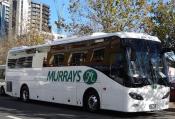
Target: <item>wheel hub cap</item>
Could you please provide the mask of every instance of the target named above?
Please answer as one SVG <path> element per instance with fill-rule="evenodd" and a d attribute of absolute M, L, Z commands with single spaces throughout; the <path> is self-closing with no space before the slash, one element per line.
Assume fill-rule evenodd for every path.
<path fill-rule="evenodd" d="M 89 97 L 88 101 L 88 105 L 90 109 L 95 110 L 96 110 L 98 101 L 96 96 L 93 95 Z"/>

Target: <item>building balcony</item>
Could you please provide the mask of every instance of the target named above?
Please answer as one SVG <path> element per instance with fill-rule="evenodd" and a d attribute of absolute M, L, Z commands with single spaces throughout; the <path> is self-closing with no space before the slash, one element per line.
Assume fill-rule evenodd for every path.
<path fill-rule="evenodd" d="M 42 14 L 48 16 L 51 14 L 48 12 L 44 12 L 43 10 Z"/>
<path fill-rule="evenodd" d="M 42 10 L 46 12 L 50 12 L 50 9 L 43 8 Z"/>
<path fill-rule="evenodd" d="M 47 16 L 42 16 L 42 19 L 47 20 L 49 20 L 49 17 Z"/>

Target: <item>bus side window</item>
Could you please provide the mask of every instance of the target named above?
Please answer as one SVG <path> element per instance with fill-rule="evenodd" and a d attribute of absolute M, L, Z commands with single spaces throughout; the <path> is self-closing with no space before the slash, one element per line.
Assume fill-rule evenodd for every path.
<path fill-rule="evenodd" d="M 64 63 L 65 57 L 64 53 L 60 53 L 56 54 L 52 54 L 48 57 L 46 58 L 45 56 L 43 59 L 43 67 L 49 67 L 60 66 L 64 66 L 65 64 Z"/>
<path fill-rule="evenodd" d="M 15 68 L 23 68 L 23 64 L 25 60 L 25 57 L 20 57 L 22 58 L 17 59 L 16 66 Z"/>
<path fill-rule="evenodd" d="M 109 76 L 114 80 L 120 84 L 123 84 L 124 83 L 124 79 L 128 78 L 127 77 L 126 73 L 127 71 L 126 59 L 125 52 L 125 48 L 122 46 L 121 41 L 119 38 L 114 37 L 111 42 L 110 47 L 106 50 L 109 50 L 105 53 L 109 53 L 106 55 L 108 55 L 108 59 L 107 59 L 109 66 L 110 71 Z"/>
<path fill-rule="evenodd" d="M 93 62 L 100 63 L 98 62 L 103 62 L 104 60 L 104 53 L 105 49 L 97 49 L 99 50 L 94 50 L 93 55 L 91 61 Z"/>
<path fill-rule="evenodd" d="M 55 66 L 64 66 L 64 61 L 65 57 L 64 59 L 64 54 L 60 53 L 62 54 L 56 54 L 54 55 L 53 64 Z"/>
<path fill-rule="evenodd" d="M 43 67 L 47 67 L 47 58 L 45 56 L 43 59 Z"/>
<path fill-rule="evenodd" d="M 31 68 L 32 67 L 32 63 L 33 57 L 31 56 L 27 57 L 26 57 L 24 62 L 23 65 L 24 68 Z"/>
<path fill-rule="evenodd" d="M 14 59 L 8 59 L 8 68 L 15 68 L 16 64 L 16 61 L 18 60 Z"/>
<path fill-rule="evenodd" d="M 78 66 L 79 64 L 79 66 L 83 64 L 84 62 L 85 64 L 86 57 L 86 53 L 82 52 L 83 53 L 73 53 L 71 59 L 70 65 L 74 66 Z"/>
<path fill-rule="evenodd" d="M 46 63 L 42 65 L 45 65 L 45 67 L 53 67 L 54 65 L 54 55 L 50 55 L 52 56 L 48 59 L 46 58 L 43 59 L 43 63 Z"/>
<path fill-rule="evenodd" d="M 23 57 L 18 59 L 16 63 L 16 68 L 31 68 L 32 67 L 32 63 L 33 57 L 31 56 L 27 57 Z"/>

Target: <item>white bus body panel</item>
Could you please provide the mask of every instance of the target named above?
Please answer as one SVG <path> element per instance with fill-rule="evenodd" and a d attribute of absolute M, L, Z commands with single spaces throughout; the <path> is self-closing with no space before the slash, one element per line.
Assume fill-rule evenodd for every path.
<path fill-rule="evenodd" d="M 30 94 L 30 99 L 45 101 L 50 102 L 54 102 L 63 104 L 67 104 L 81 106 L 83 105 L 83 97 L 84 93 L 87 89 L 91 87 L 95 89 L 98 93 L 100 98 L 100 103 L 101 109 L 113 110 L 125 112 L 151 111 L 148 106 L 152 104 L 156 104 L 156 108 L 152 110 L 158 110 L 167 109 L 168 107 L 169 98 L 163 99 L 162 98 L 169 90 L 169 88 L 163 87 L 158 84 L 156 89 L 153 89 L 152 86 L 147 86 L 140 88 L 127 88 L 117 83 L 102 73 L 92 68 L 84 66 L 73 66 L 71 67 L 62 67 L 58 68 L 54 67 L 40 68 L 10 69 L 7 70 L 6 81 L 12 81 L 13 86 L 12 87 L 13 93 L 6 92 L 10 95 L 16 97 L 20 97 L 20 89 L 23 84 L 27 84 Z M 81 70 L 80 76 L 81 78 L 79 82 L 53 81 L 47 81 L 48 71 L 76 71 Z M 83 80 L 83 75 L 85 71 L 90 70 L 88 69 L 93 69 L 97 74 L 97 82 L 91 85 L 86 84 Z M 137 100 L 133 99 L 129 96 L 129 92 L 134 92 L 142 95 L 145 100 Z"/>
<path fill-rule="evenodd" d="M 5 90 L 5 82 L 4 81 L 2 82 L 0 81 L 0 88 L 1 86 L 4 87 Z M 4 79 L 0 79 L 1 80 L 2 80 Z"/>
<path fill-rule="evenodd" d="M 46 58 L 47 57 L 47 53 L 36 53 L 33 57 L 32 67 L 35 68 L 37 68 L 43 66 L 43 62 L 40 61 L 43 61 L 44 56 Z"/>

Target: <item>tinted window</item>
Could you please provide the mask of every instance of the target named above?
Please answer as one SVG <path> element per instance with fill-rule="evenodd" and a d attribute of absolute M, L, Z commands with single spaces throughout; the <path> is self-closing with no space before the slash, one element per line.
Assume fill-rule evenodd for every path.
<path fill-rule="evenodd" d="M 106 50 L 102 49 L 98 49 L 100 50 L 96 50 L 94 51 L 92 61 L 95 62 L 102 62 L 104 59 L 104 51 Z"/>
<path fill-rule="evenodd" d="M 8 68 L 15 68 L 16 62 L 18 60 L 14 59 L 8 59 Z"/>
<path fill-rule="evenodd" d="M 86 54 L 84 53 L 73 53 L 72 56 L 71 61 L 71 65 L 82 65 L 82 63 L 84 63 L 86 58 Z"/>
<path fill-rule="evenodd" d="M 16 64 L 16 68 L 23 68 L 24 60 L 25 62 L 25 57 L 20 58 L 18 59 Z"/>
<path fill-rule="evenodd" d="M 54 66 L 63 66 L 64 64 L 64 54 L 58 54 L 54 55 Z"/>
<path fill-rule="evenodd" d="M 8 67 L 11 68 L 31 68 L 32 67 L 32 63 L 33 57 L 31 56 L 27 57 L 22 57 L 18 59 L 9 59 L 8 62 Z"/>
<path fill-rule="evenodd" d="M 23 63 L 23 67 L 26 68 L 31 68 L 32 67 L 32 63 L 33 57 L 31 55 L 30 57 L 26 57 L 24 62 Z"/>

